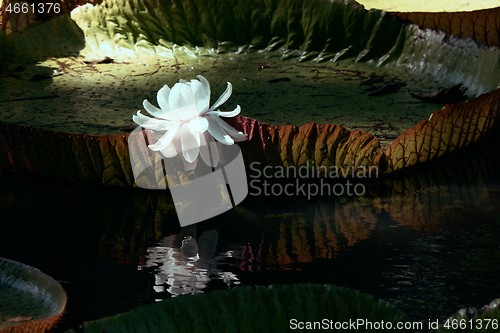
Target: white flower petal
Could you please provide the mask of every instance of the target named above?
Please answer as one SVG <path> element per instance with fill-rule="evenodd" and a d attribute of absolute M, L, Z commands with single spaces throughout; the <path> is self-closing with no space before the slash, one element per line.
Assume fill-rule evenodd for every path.
<path fill-rule="evenodd" d="M 219 162 L 219 153 L 215 142 L 212 136 L 207 132 L 200 135 L 200 154 L 204 162 L 209 166 L 216 167 Z"/>
<path fill-rule="evenodd" d="M 172 89 L 169 96 L 169 102 L 170 106 L 173 110 L 173 111 L 179 119 L 179 121 L 185 122 L 195 117 L 196 113 L 196 107 L 194 103 L 186 104 L 186 101 L 183 96 L 186 92 L 186 91 L 183 92 L 184 89 L 190 89 L 190 87 L 185 84 L 181 83 L 176 83 Z M 192 92 L 191 95 L 192 98 Z"/>
<path fill-rule="evenodd" d="M 245 134 L 241 132 L 237 132 L 239 133 L 235 135 L 231 135 L 231 136 L 235 143 L 236 142 L 242 142 L 248 139 L 248 134 Z"/>
<path fill-rule="evenodd" d="M 153 116 L 156 117 L 162 118 L 164 113 L 165 113 L 162 109 L 158 108 L 153 105 L 146 99 L 143 101 L 143 105 L 147 112 Z"/>
<path fill-rule="evenodd" d="M 180 93 L 184 101 L 184 105 L 188 105 L 195 104 L 195 100 L 194 99 L 192 90 L 190 86 L 186 84 L 182 84 L 181 86 L 180 84 Z"/>
<path fill-rule="evenodd" d="M 210 98 L 211 94 L 210 85 L 208 81 L 201 75 L 198 75 L 197 77 L 205 88 L 207 96 L 208 96 L 208 103 L 210 102 Z"/>
<path fill-rule="evenodd" d="M 166 120 L 156 120 L 156 123 L 159 131 L 163 131 L 167 130 L 168 131 L 174 129 L 177 123 Z"/>
<path fill-rule="evenodd" d="M 200 141 L 200 133 L 193 133 L 190 128 L 187 124 L 183 124 L 180 130 L 182 150 L 184 157 L 188 163 L 192 163 L 196 160 L 199 153 Z"/>
<path fill-rule="evenodd" d="M 209 124 L 208 131 L 216 140 L 224 144 L 230 145 L 234 143 L 234 141 L 219 125 L 216 120 L 218 116 L 210 115 L 209 115 L 205 117 L 207 119 Z"/>
<path fill-rule="evenodd" d="M 191 86 L 196 106 L 197 114 L 198 116 L 202 116 L 206 114 L 209 109 L 210 96 L 209 93 L 206 88 L 200 81 L 196 80 L 191 80 Z"/>
<path fill-rule="evenodd" d="M 163 156 L 169 158 L 181 153 L 181 158 L 187 171 L 195 168 L 198 155 L 209 165 L 214 166 L 219 163 L 220 156 L 214 139 L 229 146 L 236 141 L 246 140 L 248 136 L 236 130 L 219 117 L 234 117 L 242 111 L 239 105 L 231 112 L 222 112 L 216 109 L 229 99 L 232 92 L 232 84 L 228 81 L 226 90 L 219 98 L 211 108 L 210 105 L 210 84 L 203 76 L 197 75 L 198 80 L 188 81 L 181 79 L 170 89 L 166 84 L 158 91 L 157 98 L 160 109 L 154 106 L 145 99 L 143 103 L 144 107 L 154 118 L 147 117 L 139 112 L 132 118 L 138 125 L 154 131 L 168 131 L 153 145 L 148 145 L 152 151 L 160 151 Z"/>
<path fill-rule="evenodd" d="M 237 105 L 237 106 L 234 110 L 229 112 L 215 111 L 210 111 L 206 114 L 211 114 L 224 117 L 233 117 L 237 115 L 241 112 L 241 109 L 239 105 Z"/>
<path fill-rule="evenodd" d="M 148 101 L 144 99 L 143 105 L 146 110 L 152 115 L 156 117 L 168 120 L 174 122 L 178 122 L 180 121 L 176 114 L 171 109 L 168 105 L 168 102 L 166 102 L 165 98 L 159 96 L 165 95 L 160 90 L 157 95 L 157 99 L 161 108 L 160 110 L 154 106 Z M 169 89 L 167 85 L 166 87 Z"/>
<path fill-rule="evenodd" d="M 169 158 L 175 157 L 179 152 L 180 150 L 180 131 L 176 130 L 173 138 L 171 142 L 164 148 L 159 151 L 164 157 Z"/>
<path fill-rule="evenodd" d="M 192 90 L 190 86 L 186 84 L 182 84 L 180 89 L 180 93 L 182 97 L 183 101 L 182 103 L 187 106 L 193 106 L 183 109 L 185 110 L 182 114 L 182 115 L 177 112 L 178 116 L 184 121 L 189 120 L 197 116 L 195 101 Z"/>
<path fill-rule="evenodd" d="M 152 118 L 145 116 L 140 113 L 140 111 L 137 111 L 137 115 L 133 115 L 132 118 L 133 121 L 140 126 L 145 127 L 149 129 L 152 129 L 143 125 L 147 124 L 145 123 L 150 123 L 151 125 L 151 120 L 153 120 Z"/>
<path fill-rule="evenodd" d="M 165 85 L 158 91 L 157 96 L 157 100 L 158 104 L 163 111 L 164 113 L 172 111 L 172 109 L 169 104 L 169 96 L 171 92 L 171 89 L 166 85 Z"/>
<path fill-rule="evenodd" d="M 208 124 L 209 126 L 207 119 L 203 117 L 195 117 L 197 118 L 193 118 L 188 124 L 190 128 L 193 133 L 201 133 L 205 132 L 208 128 Z"/>
<path fill-rule="evenodd" d="M 162 150 L 170 144 L 174 138 L 175 135 L 177 131 L 181 125 L 181 123 L 175 123 L 175 126 L 161 137 L 154 145 L 150 145 L 148 146 L 151 150 L 156 151 Z"/>
<path fill-rule="evenodd" d="M 196 116 L 196 106 L 193 104 L 186 106 L 175 110 L 176 115 L 180 118 L 180 122 L 187 122 L 195 118 Z"/>
<path fill-rule="evenodd" d="M 232 90 L 232 84 L 229 82 L 227 82 L 228 85 L 225 91 L 219 98 L 215 103 L 209 110 L 209 111 L 213 111 L 214 110 L 225 102 L 231 96 Z"/>
<path fill-rule="evenodd" d="M 150 118 L 140 115 L 140 116 L 148 119 L 149 120 L 144 120 L 138 116 L 134 115 L 133 114 L 132 119 L 135 123 L 141 127 L 151 130 L 156 131 L 160 131 L 160 130 L 156 123 Z"/>
<path fill-rule="evenodd" d="M 244 141 L 247 139 L 248 135 L 238 131 L 232 127 L 223 120 L 216 116 L 210 116 L 213 117 L 218 124 L 227 134 L 231 136 L 231 137 L 235 142 L 239 142 Z"/>

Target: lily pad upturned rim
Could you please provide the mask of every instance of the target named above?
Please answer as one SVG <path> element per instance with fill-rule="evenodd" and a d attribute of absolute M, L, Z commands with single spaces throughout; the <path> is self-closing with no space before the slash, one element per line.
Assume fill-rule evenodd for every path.
<path fill-rule="evenodd" d="M 0 322 L 0 328 L 5 329 L 1 332 L 22 332 L 28 330 L 31 332 L 44 332 L 54 325 L 61 317 L 66 306 L 67 296 L 62 286 L 55 280 L 38 269 L 28 265 L 12 260 L 4 258 L 0 258 L 0 282 L 3 286 L 0 292 L 0 298 L 3 302 L 0 314 L 4 319 Z M 21 301 L 16 297 L 16 304 L 9 303 L 9 296 L 12 292 L 21 293 L 22 300 Z M 32 317 L 32 320 L 8 321 L 17 317 Z M 33 304 L 39 305 L 33 309 Z M 15 306 L 15 310 L 12 310 L 12 306 Z M 27 307 L 23 309 L 23 304 Z"/>
<path fill-rule="evenodd" d="M 303 284 L 256 286 L 238 286 L 228 290 L 217 290 L 206 294 L 184 295 L 143 306 L 125 313 L 83 323 L 80 327 L 81 332 L 139 332 L 143 333 L 160 331 L 167 332 L 246 332 L 288 332 L 293 318 L 299 321 L 321 321 L 325 318 L 334 322 L 342 322 L 362 318 L 372 322 L 383 320 L 392 323 L 410 321 L 405 313 L 392 304 L 384 300 L 375 300 L 373 296 L 353 289 L 333 285 Z M 73 329 L 67 333 L 76 333 Z"/>
<path fill-rule="evenodd" d="M 438 329 L 433 329 L 431 333 L 461 332 L 468 331 L 463 329 L 464 328 L 469 329 L 468 332 L 479 332 L 483 333 L 494 332 L 498 332 L 500 328 L 500 298 L 497 298 L 479 310 L 477 308 L 470 312 L 470 308 L 465 308 L 461 309 L 440 324 Z"/>
<path fill-rule="evenodd" d="M 430 120 L 424 120 L 405 132 L 390 145 L 384 153 L 380 147 L 377 139 L 370 134 L 358 131 L 348 131 L 341 126 L 308 124 L 299 128 L 293 125 L 283 126 L 271 126 L 252 119 L 241 117 L 235 119 L 246 132 L 252 127 L 260 138 L 251 142 L 241 143 L 242 149 L 247 160 L 254 159 L 275 165 L 303 165 L 306 160 L 314 160 L 318 166 L 323 162 L 329 165 L 363 167 L 378 166 L 381 172 L 391 172 L 434 159 L 479 140 L 498 124 L 498 98 L 500 91 L 498 89 L 464 103 L 447 105 L 444 110 L 436 111 Z M 10 171 L 19 174 L 28 174 L 51 178 L 131 186 L 134 182 L 131 172 L 127 140 L 129 134 L 110 136 L 95 136 L 61 133 L 26 127 L 0 123 L 0 138 L 2 153 L 0 157 L 0 171 Z M 483 26 L 489 22 L 483 23 L 476 20 L 471 23 Z M 490 11 L 477 11 L 486 17 Z M 37 139 L 34 146 L 32 139 Z M 184 31 L 189 35 L 191 31 Z"/>

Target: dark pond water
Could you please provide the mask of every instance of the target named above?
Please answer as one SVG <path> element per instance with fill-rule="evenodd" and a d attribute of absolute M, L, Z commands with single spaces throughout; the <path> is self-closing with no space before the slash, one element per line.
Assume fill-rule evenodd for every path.
<path fill-rule="evenodd" d="M 316 196 L 309 200 L 305 197 L 248 197 L 237 208 L 204 222 L 180 229 L 169 192 L 94 186 L 74 183 L 53 183 L 0 175 L 0 207 L 1 211 L 0 255 L 38 268 L 60 282 L 68 294 L 67 311 L 57 331 L 62 332 L 82 322 L 127 311 L 141 305 L 176 296 L 230 288 L 240 285 L 261 285 L 295 283 L 327 283 L 354 288 L 394 303 L 416 321 L 443 320 L 463 307 L 480 307 L 499 297 L 500 261 L 500 178 L 497 172 L 496 147 L 492 144 L 466 152 L 460 157 L 445 159 L 439 164 L 430 163 L 425 168 L 365 182 L 366 194 L 361 197 Z"/>

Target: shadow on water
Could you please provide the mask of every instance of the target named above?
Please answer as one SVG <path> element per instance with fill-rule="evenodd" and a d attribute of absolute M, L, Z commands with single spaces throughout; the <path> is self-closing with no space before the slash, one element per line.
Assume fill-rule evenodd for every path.
<path fill-rule="evenodd" d="M 484 144 L 462 152 L 461 157 L 452 156 L 418 169 L 370 180 L 359 180 L 367 190 L 363 196 L 313 196 L 249 196 L 236 208 L 202 223 L 180 228 L 169 192 L 94 186 L 84 184 L 45 182 L 29 179 L 16 179 L 0 174 L 0 206 L 2 210 L 0 241 L 0 256 L 35 266 L 59 281 L 68 293 L 68 306 L 59 329 L 63 331 L 84 321 L 124 312 L 145 304 L 176 296 L 230 288 L 239 285 L 260 285 L 309 282 L 334 284 L 354 288 L 395 303 L 414 320 L 444 319 L 462 307 L 480 307 L 500 296 L 497 282 L 500 276 L 500 218 L 500 178 L 496 169 L 499 163 L 493 139 Z"/>

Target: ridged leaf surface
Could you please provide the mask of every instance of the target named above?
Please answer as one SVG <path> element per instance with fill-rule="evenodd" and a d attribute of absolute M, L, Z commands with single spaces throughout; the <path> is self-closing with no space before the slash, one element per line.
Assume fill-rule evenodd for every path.
<path fill-rule="evenodd" d="M 438 13 L 420 12 L 410 12 L 404 13 L 396 12 L 390 13 L 417 24 L 424 29 L 440 30 L 445 32 L 449 35 L 454 35 L 464 39 L 470 38 L 481 44 L 486 45 L 500 46 L 500 7 L 496 8 L 466 12 L 442 12 Z"/>
<path fill-rule="evenodd" d="M 130 312 L 94 321 L 84 322 L 82 331 L 86 333 L 97 332 L 165 332 L 284 332 L 290 331 L 291 319 L 299 321 L 321 321 L 325 318 L 334 322 L 342 322 L 362 318 L 372 322 L 381 321 L 394 323 L 408 321 L 407 316 L 393 305 L 383 300 L 375 301 L 372 295 L 362 294 L 352 289 L 328 285 L 302 284 L 298 285 L 288 285 L 245 287 L 237 287 L 231 290 L 215 291 L 210 293 L 176 297 L 154 304 L 144 306 Z"/>
<path fill-rule="evenodd" d="M 463 103 L 446 105 L 444 109 L 434 112 L 430 119 L 421 122 L 398 137 L 385 151 L 388 161 L 389 170 L 397 170 L 420 163 L 432 160 L 476 142 L 495 127 L 500 119 L 499 114 L 500 88 L 490 93 L 487 93 Z"/>

